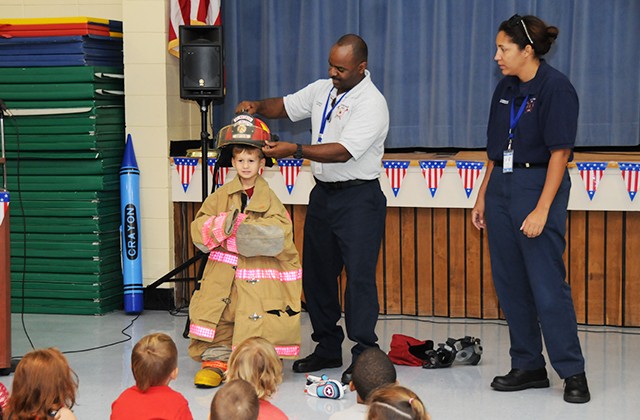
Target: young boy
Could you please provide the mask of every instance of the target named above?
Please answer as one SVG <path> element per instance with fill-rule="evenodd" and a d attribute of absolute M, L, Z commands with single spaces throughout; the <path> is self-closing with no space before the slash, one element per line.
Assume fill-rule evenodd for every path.
<path fill-rule="evenodd" d="M 218 189 L 206 199 L 191 225 L 191 233 L 194 244 L 209 256 L 199 288 L 194 294 L 190 303 L 189 355 L 203 366 L 195 375 L 194 384 L 199 387 L 214 387 L 219 385 L 224 376 L 231 350 L 246 338 L 256 336 L 262 337 L 274 344 L 280 358 L 294 358 L 298 356 L 300 340 L 301 282 L 302 271 L 297 250 L 294 244 L 290 217 L 284 206 L 259 173 L 266 163 L 261 147 L 270 134 L 265 124 L 247 114 L 240 114 L 234 120 L 233 124 L 222 129 L 218 135 L 219 161 L 224 162 L 232 155 L 230 162 L 237 172 L 235 178 Z"/>
<path fill-rule="evenodd" d="M 253 385 L 242 379 L 236 379 L 228 382 L 219 390 L 217 391 L 212 400 L 210 410 L 209 420 L 257 420 L 259 411 L 259 400 Z"/>
<path fill-rule="evenodd" d="M 112 405 L 111 420 L 146 419 L 154 419 L 159 418 L 181 420 L 193 420 L 187 400 L 179 393 L 168 386 L 171 381 L 177 378 L 178 372 L 177 363 L 178 359 L 176 346 L 172 338 L 163 333 L 154 333 L 144 337 L 134 346 L 131 357 L 131 367 L 136 384 L 122 392 Z"/>
<path fill-rule="evenodd" d="M 366 401 L 373 391 L 383 386 L 397 383 L 397 377 L 395 367 L 387 355 L 380 348 L 371 347 L 362 352 L 355 362 L 353 372 L 352 379 L 350 383 L 350 390 L 357 392 L 357 402 L 354 406 L 334 414 L 330 418 L 330 420 L 343 420 L 365 419 L 367 411 Z"/>

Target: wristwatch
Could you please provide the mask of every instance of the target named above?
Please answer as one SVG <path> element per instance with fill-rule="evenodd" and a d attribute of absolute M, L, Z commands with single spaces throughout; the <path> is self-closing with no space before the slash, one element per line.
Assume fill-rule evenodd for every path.
<path fill-rule="evenodd" d="M 295 154 L 294 152 L 293 157 L 297 159 L 301 159 L 303 156 L 302 144 L 297 144 L 297 148 Z"/>

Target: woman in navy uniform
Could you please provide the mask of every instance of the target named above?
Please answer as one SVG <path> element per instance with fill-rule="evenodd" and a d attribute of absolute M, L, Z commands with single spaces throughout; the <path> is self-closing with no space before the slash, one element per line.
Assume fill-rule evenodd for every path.
<path fill-rule="evenodd" d="M 556 27 L 547 25 L 537 17 L 515 15 L 500 25 L 496 38 L 496 52 L 494 59 L 505 77 L 498 83 L 492 99 L 487 132 L 488 165 L 472 214 L 472 223 L 479 229 L 487 228 L 493 278 L 500 304 L 509 326 L 510 340 L 511 371 L 507 375 L 495 377 L 490 386 L 499 391 L 515 391 L 531 388 L 549 387 L 542 342 L 543 336 L 551 365 L 564 381 L 564 401 L 582 404 L 590 400 L 570 286 L 565 282 L 566 271 L 563 259 L 570 181 L 566 163 L 571 160 L 576 135 L 579 105 L 576 91 L 566 76 L 546 63 L 541 57 L 548 52 L 559 32 Z"/>

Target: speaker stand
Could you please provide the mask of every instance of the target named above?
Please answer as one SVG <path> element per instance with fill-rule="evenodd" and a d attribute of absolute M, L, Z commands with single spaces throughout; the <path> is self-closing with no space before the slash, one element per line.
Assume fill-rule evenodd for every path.
<path fill-rule="evenodd" d="M 209 255 L 198 250 L 195 255 L 174 269 L 170 271 L 146 287 L 147 290 L 155 289 L 162 284 L 168 282 L 185 282 L 194 281 L 197 289 L 197 283 L 201 278 Z M 201 136 L 202 168 L 202 202 L 204 202 L 208 195 L 208 148 L 209 134 L 207 126 L 207 119 L 208 109 L 212 102 L 212 98 L 199 98 L 198 100 L 201 116 Z M 195 277 L 174 278 L 174 276 L 186 270 L 192 265 L 201 262 Z M 187 337 L 188 330 L 186 327 L 183 337 Z M 187 326 L 189 322 L 187 319 Z"/>

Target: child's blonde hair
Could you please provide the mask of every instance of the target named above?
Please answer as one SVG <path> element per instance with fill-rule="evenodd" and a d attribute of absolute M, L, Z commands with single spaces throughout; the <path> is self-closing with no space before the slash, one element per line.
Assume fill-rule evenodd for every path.
<path fill-rule="evenodd" d="M 252 337 L 245 340 L 236 347 L 231 354 L 227 374 L 227 380 L 243 379 L 253 385 L 259 398 L 262 399 L 271 397 L 277 390 L 278 386 L 282 381 L 282 363 L 277 354 L 273 345 L 266 339 L 259 337 Z"/>
<path fill-rule="evenodd" d="M 137 342 L 133 349 L 131 357 L 131 368 L 138 388 L 143 392 L 153 386 L 165 385 L 169 379 L 172 373 L 177 367 L 177 363 L 178 357 L 177 348 L 171 337 L 163 333 L 154 333 L 145 336 Z"/>
<path fill-rule="evenodd" d="M 5 418 L 16 420 L 39 418 L 46 419 L 50 411 L 55 411 L 63 407 L 72 408 L 75 404 L 78 385 L 78 378 L 75 372 L 71 369 L 65 356 L 56 348 L 35 349 L 24 355 L 18 364 L 15 370 L 11 393 L 6 411 L 4 412 Z"/>
<path fill-rule="evenodd" d="M 430 417 L 424 405 L 418 396 L 414 392 L 407 388 L 396 384 L 382 386 L 371 393 L 366 401 L 368 408 L 367 420 L 399 420 L 403 419 L 410 420 L 430 420 Z"/>

